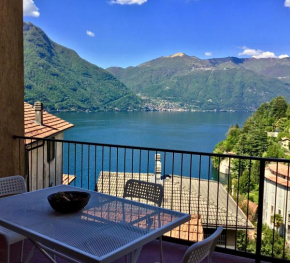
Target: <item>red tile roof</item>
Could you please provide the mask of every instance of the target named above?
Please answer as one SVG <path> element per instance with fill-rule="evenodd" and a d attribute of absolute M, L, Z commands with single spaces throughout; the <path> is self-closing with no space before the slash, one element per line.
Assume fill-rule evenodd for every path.
<path fill-rule="evenodd" d="M 24 103 L 24 135 L 27 137 L 32 137 L 45 138 L 51 136 L 68 129 L 74 126 L 74 125 L 45 111 L 43 111 L 43 125 L 41 125 L 35 122 L 35 111 L 33 106 L 25 102 Z M 31 140 L 26 140 L 25 144 L 28 144 L 32 142 Z"/>
<path fill-rule="evenodd" d="M 274 175 L 278 173 L 278 174 L 286 177 L 290 177 L 290 168 L 286 165 L 282 163 L 278 163 L 278 166 L 277 163 L 272 163 L 268 165 L 269 168 L 272 174 L 274 174 Z"/>
<path fill-rule="evenodd" d="M 287 182 L 287 180 L 280 177 L 273 174 L 269 168 L 266 168 L 265 171 L 265 178 L 267 178 L 267 179 L 272 181 L 273 182 L 278 184 L 279 185 L 285 186 L 289 188 L 290 190 L 290 182 Z"/>
<path fill-rule="evenodd" d="M 94 221 L 98 222 L 100 218 L 101 219 L 108 220 L 112 222 L 121 222 L 123 221 L 132 222 L 141 218 L 146 218 L 146 212 L 138 210 L 131 209 L 127 210 L 126 207 L 120 205 L 111 209 L 109 202 L 107 205 L 100 207 L 93 207 L 88 210 L 85 210 L 83 216 L 82 214 L 82 219 L 90 221 Z M 201 216 L 191 215 L 191 220 L 183 224 L 164 234 L 164 236 L 197 242 L 204 239 L 203 229 L 201 221 Z M 167 214 L 160 213 L 160 219 L 157 214 L 151 217 L 153 221 L 152 225 L 152 229 L 153 229 L 161 223 L 161 227 L 165 225 L 172 221 L 172 218 Z M 148 226 L 147 220 L 142 220 L 137 223 L 139 229 L 146 229 Z M 87 214 L 93 217 L 86 216 L 86 214 Z"/>
<path fill-rule="evenodd" d="M 195 242 L 202 241 L 204 238 L 203 228 L 200 214 L 199 216 L 192 214 L 191 215 L 191 220 L 175 228 L 171 231 L 163 235 L 174 238 L 178 238 L 181 239 Z"/>

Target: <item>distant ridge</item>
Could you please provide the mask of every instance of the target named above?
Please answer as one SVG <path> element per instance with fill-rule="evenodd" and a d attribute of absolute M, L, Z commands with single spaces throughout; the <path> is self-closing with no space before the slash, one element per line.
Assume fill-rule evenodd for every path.
<path fill-rule="evenodd" d="M 24 22 L 23 27 L 24 41 L 25 97 L 25 101 L 32 104 L 37 100 L 42 101 L 48 110 L 85 111 L 83 110 L 95 111 L 132 110 L 139 109 L 142 104 L 138 97 L 128 88 L 107 71 L 90 63 L 79 57 L 77 53 L 72 50 L 59 45 L 48 38 L 44 31 L 32 24 Z"/>
<path fill-rule="evenodd" d="M 169 56 L 165 56 L 145 62 L 135 67 L 122 68 L 118 67 L 111 67 L 106 69 L 135 92 L 147 97 L 172 102 L 177 102 L 191 110 L 246 111 L 251 111 L 256 110 L 261 103 L 269 101 L 279 95 L 283 96 L 290 102 L 290 58 L 276 59 L 264 59 L 228 57 L 222 58 L 200 59 L 194 56 L 189 56 L 182 52 L 180 52 Z"/>

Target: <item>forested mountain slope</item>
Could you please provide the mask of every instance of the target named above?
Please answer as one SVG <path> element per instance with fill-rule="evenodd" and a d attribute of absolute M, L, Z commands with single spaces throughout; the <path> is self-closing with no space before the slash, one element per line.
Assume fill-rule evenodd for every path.
<path fill-rule="evenodd" d="M 251 59 L 241 59 L 233 57 L 216 59 L 202 60 L 193 56 L 189 56 L 183 53 L 178 53 L 171 56 L 161 57 L 142 64 L 138 66 L 125 68 L 113 67 L 106 69 L 110 72 L 134 91 L 148 97 L 180 102 L 190 105 L 195 109 L 208 110 L 255 110 L 262 103 L 270 100 L 279 95 L 281 95 L 290 100 L 290 84 L 280 80 L 278 68 L 281 68 L 281 74 L 285 81 L 290 74 L 290 66 L 288 67 L 289 58 L 279 59 L 275 59 L 277 69 L 274 74 L 273 63 L 263 63 L 263 60 Z M 267 68 L 271 68 L 272 73 L 268 74 Z M 261 65 L 265 65 L 264 69 Z"/>
<path fill-rule="evenodd" d="M 105 70 L 86 61 L 78 56 L 76 52 L 70 49 L 64 47 L 50 40 L 46 34 L 39 28 L 30 23 L 24 22 L 23 28 L 24 40 L 24 58 L 25 80 L 25 101 L 33 104 L 37 100 L 43 102 L 45 107 L 50 110 L 90 110 L 94 111 L 113 110 L 131 110 L 140 108 L 140 101 L 136 95 L 128 88 L 111 74 Z"/>

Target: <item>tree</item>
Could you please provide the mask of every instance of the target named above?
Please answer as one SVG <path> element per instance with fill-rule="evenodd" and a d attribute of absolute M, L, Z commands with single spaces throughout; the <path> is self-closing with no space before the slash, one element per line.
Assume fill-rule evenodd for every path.
<path fill-rule="evenodd" d="M 270 117 L 274 118 L 275 119 L 279 119 L 285 117 L 286 117 L 286 113 L 288 108 L 288 104 L 284 97 L 280 96 L 279 96 L 275 98 L 270 102 Z"/>
<path fill-rule="evenodd" d="M 274 225 L 275 228 L 276 226 L 277 233 L 278 231 L 281 226 L 282 224 L 283 226 L 283 217 L 279 214 L 275 214 L 271 216 L 271 221 Z"/>
<path fill-rule="evenodd" d="M 285 126 L 287 123 L 287 118 L 285 117 L 278 119 L 275 123 L 274 125 L 276 130 L 278 129 L 284 131 L 285 127 Z"/>
<path fill-rule="evenodd" d="M 239 190 L 240 188 L 240 193 L 242 194 L 249 195 L 247 194 L 255 189 L 255 184 L 254 180 L 251 179 L 252 175 L 252 172 L 249 176 L 249 170 L 245 170 L 240 177 L 240 185 Z"/>
<path fill-rule="evenodd" d="M 289 260 L 290 258 L 290 251 L 289 246 L 285 245 L 284 238 L 279 236 L 277 232 L 277 231 L 271 229 L 265 224 L 263 224 L 262 231 L 263 234 L 261 244 L 261 254 L 267 256 L 272 256 L 272 250 L 273 252 L 273 256 L 277 258 L 283 259 L 284 258 Z M 256 241 L 256 237 L 254 240 L 247 238 L 246 233 L 246 231 L 238 231 L 237 236 L 237 249 L 243 251 L 254 253 L 256 252 L 256 246 L 255 248 Z"/>
<path fill-rule="evenodd" d="M 251 133 L 248 134 L 247 139 L 248 148 L 247 151 L 248 151 L 247 154 L 253 156 L 257 156 L 261 157 L 264 151 L 265 152 L 267 149 L 268 142 L 267 137 L 267 135 L 264 129 L 256 128 L 258 129 L 253 129 Z"/>
<path fill-rule="evenodd" d="M 272 250 L 273 252 L 273 256 L 279 258 L 283 258 L 284 255 L 286 259 L 290 259 L 290 251 L 287 245 L 285 245 L 284 238 L 279 236 L 277 232 L 277 231 L 271 229 L 265 224 L 263 224 L 262 231 L 263 235 L 261 247 L 261 254 L 264 255 L 268 256 L 272 256 Z"/>
<path fill-rule="evenodd" d="M 271 146 L 270 144 L 267 150 L 263 155 L 263 157 L 274 158 L 283 158 L 284 156 L 284 152 L 280 145 L 278 143 L 272 142 L 271 141 Z"/>
<path fill-rule="evenodd" d="M 247 238 L 247 232 L 243 230 L 239 230 L 238 232 L 237 230 L 237 250 L 244 251 L 252 253 L 255 253 L 256 250 L 255 241 L 251 239 Z"/>

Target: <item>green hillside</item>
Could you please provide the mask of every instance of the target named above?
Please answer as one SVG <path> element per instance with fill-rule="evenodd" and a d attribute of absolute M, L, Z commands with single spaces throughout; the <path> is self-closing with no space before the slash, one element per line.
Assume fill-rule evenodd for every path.
<path fill-rule="evenodd" d="M 290 100 L 290 84 L 282 81 L 275 76 L 264 74 L 258 70 L 258 66 L 254 65 L 256 59 L 247 60 L 232 57 L 226 58 L 203 60 L 180 53 L 172 56 L 158 58 L 135 67 L 121 68 L 113 67 L 106 69 L 110 72 L 134 91 L 150 98 L 159 98 L 165 100 L 185 103 L 192 106 L 193 109 L 206 110 L 255 110 L 262 103 L 270 100 L 279 95 L 281 95 Z M 290 66 L 288 71 L 284 65 L 284 76 L 290 75 Z M 288 59 L 276 59 L 276 64 L 286 61 Z"/>
<path fill-rule="evenodd" d="M 49 39 L 47 35 L 39 28 L 30 23 L 24 22 L 23 28 L 24 40 L 24 58 L 25 80 L 25 102 L 33 103 L 37 100 L 43 102 L 46 108 L 50 110 L 90 110 L 94 111 L 115 110 L 132 110 L 140 108 L 140 101 L 134 93 L 112 75 L 105 70 L 90 63 L 80 58 L 76 52 L 72 50 L 59 45 Z"/>
<path fill-rule="evenodd" d="M 245 214 L 251 214 L 247 200 L 251 201 L 260 206 L 259 195 L 259 188 L 261 180 L 260 167 L 260 160 L 254 160 L 235 158 L 235 155 L 276 158 L 281 158 L 290 159 L 290 151 L 289 146 L 283 144 L 283 140 L 290 139 L 290 104 L 282 97 L 280 96 L 275 98 L 268 103 L 262 103 L 255 113 L 246 120 L 242 128 L 237 125 L 230 127 L 227 134 L 226 139 L 217 144 L 214 151 L 216 153 L 227 153 L 231 152 L 232 158 L 222 158 L 212 157 L 213 165 L 218 170 L 221 166 L 221 161 L 225 162 L 228 166 L 231 172 L 227 172 L 228 180 L 228 189 L 231 189 L 230 193 L 233 198 L 237 200 L 239 207 L 243 210 Z M 290 259 L 290 251 L 289 247 L 285 246 L 285 241 L 283 235 L 276 229 L 270 229 L 267 225 L 263 225 L 263 236 L 261 250 L 261 254 L 282 258 L 285 251 L 285 259 Z M 239 230 L 238 235 L 237 249 L 243 251 L 246 249 L 255 254 L 256 244 L 256 240 L 252 239 L 246 240 L 245 233 Z M 281 215 L 272 213 L 271 217 L 283 222 Z M 252 223 L 257 224 L 257 218 L 252 213 Z M 272 251 L 273 239 L 275 239 L 275 247 Z M 273 162 L 274 165 L 278 167 L 277 163 Z M 275 132 L 278 134 L 274 138 Z M 271 162 L 266 162 L 267 166 Z M 283 163 L 280 161 L 279 166 Z"/>

